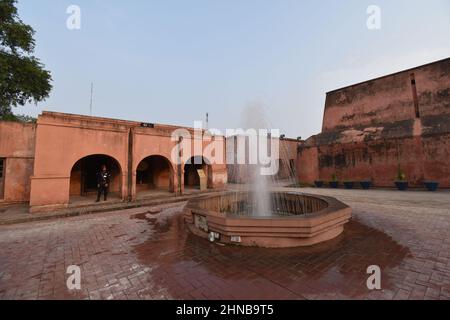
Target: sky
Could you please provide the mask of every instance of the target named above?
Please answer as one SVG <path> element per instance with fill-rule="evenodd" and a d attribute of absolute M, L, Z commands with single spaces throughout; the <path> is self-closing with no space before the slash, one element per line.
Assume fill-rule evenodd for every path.
<path fill-rule="evenodd" d="M 90 115 L 90 86 L 94 82 L 93 116 L 194 127 L 194 121 L 205 120 L 205 113 L 209 113 L 209 127 L 223 130 L 242 127 L 242 116 L 250 106 L 259 106 L 271 126 L 290 137 L 307 137 L 320 133 L 326 92 L 349 85 L 445 58 L 450 57 L 450 0 L 314 0 L 132 0 L 18 0 L 20 18 L 35 29 L 36 50 L 35 54 L 52 74 L 54 88 L 46 101 L 17 108 L 15 112 L 36 116 L 44 110 Z M 67 7 L 77 5 L 81 11 L 81 29 L 67 29 Z M 381 8 L 381 29 L 370 30 L 367 26 L 369 15 L 367 9 L 371 4 Z"/>

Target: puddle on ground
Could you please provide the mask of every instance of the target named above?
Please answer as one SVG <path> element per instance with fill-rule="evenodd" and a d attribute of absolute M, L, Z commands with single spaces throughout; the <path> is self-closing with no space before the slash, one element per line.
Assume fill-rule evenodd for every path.
<path fill-rule="evenodd" d="M 133 246 L 139 261 L 143 264 L 152 267 L 152 281 L 160 281 L 159 286 L 165 286 L 170 293 L 171 276 L 185 278 L 202 276 L 202 278 L 228 283 L 245 286 L 253 283 L 255 278 L 286 288 L 303 297 L 308 297 L 308 294 L 320 295 L 316 288 L 332 288 L 345 297 L 356 298 L 368 293 L 365 283 L 368 277 L 367 268 L 371 265 L 377 265 L 384 271 L 397 266 L 410 254 L 409 249 L 399 244 L 388 235 L 378 230 L 369 227 L 355 218 L 346 225 L 344 233 L 336 239 L 311 247 L 272 249 L 230 246 L 221 246 L 211 243 L 188 232 L 183 220 L 182 208 L 170 208 L 156 215 L 145 213 L 135 215 L 130 218 L 145 221 L 149 227 L 147 241 Z M 383 289 L 389 289 L 392 285 L 390 279 L 383 277 Z"/>
<path fill-rule="evenodd" d="M 145 230 L 140 233 L 149 232 L 149 237 L 148 241 L 159 240 L 165 238 L 164 234 L 169 232 L 173 223 L 175 216 L 181 215 L 182 207 L 178 206 L 165 209 L 155 208 L 150 208 L 148 211 L 130 216 L 130 219 L 139 220 L 148 224 L 150 230 Z"/>

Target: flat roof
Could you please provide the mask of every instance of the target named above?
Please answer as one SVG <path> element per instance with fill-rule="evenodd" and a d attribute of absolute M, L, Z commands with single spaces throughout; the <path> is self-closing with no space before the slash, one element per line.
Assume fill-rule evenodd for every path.
<path fill-rule="evenodd" d="M 151 124 L 155 126 L 155 128 L 174 128 L 172 129 L 182 128 L 190 130 L 194 130 L 194 128 L 185 126 L 169 125 L 157 123 L 135 121 L 118 119 L 102 117 L 84 115 L 67 113 L 56 112 L 50 111 L 43 111 L 40 116 L 61 117 L 71 118 L 81 120 L 85 119 L 85 120 L 101 122 L 108 123 L 113 123 L 139 127 L 143 124 Z"/>
<path fill-rule="evenodd" d="M 364 81 L 354 84 L 339 88 L 340 89 L 335 89 L 326 93 L 327 95 L 338 91 L 350 88 L 356 86 L 388 77 L 411 71 L 428 66 L 435 64 L 441 63 L 445 61 L 450 60 L 450 56 L 449 58 L 447 58 L 436 61 L 422 65 L 407 69 L 389 74 L 378 77 L 368 80 Z"/>

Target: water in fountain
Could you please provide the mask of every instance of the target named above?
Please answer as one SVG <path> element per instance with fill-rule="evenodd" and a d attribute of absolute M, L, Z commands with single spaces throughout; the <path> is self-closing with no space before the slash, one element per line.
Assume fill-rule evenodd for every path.
<path fill-rule="evenodd" d="M 257 164 L 245 164 L 246 184 L 244 192 L 248 195 L 247 202 L 246 214 L 258 217 L 271 216 L 275 208 L 284 205 L 284 200 L 280 196 L 272 197 L 272 187 L 278 183 L 278 177 L 276 173 L 273 175 L 263 175 L 262 170 L 264 167 L 259 160 Z M 243 113 L 241 126 L 244 130 L 253 129 L 259 132 L 260 129 L 270 132 L 271 126 L 261 104 L 255 103 L 246 107 Z M 287 159 L 289 159 L 287 147 L 284 143 L 280 143 L 279 156 L 281 160 L 279 162 L 283 169 L 289 171 L 289 179 L 293 185 L 296 180 L 294 171 L 291 165 Z M 268 143 L 268 150 L 270 150 L 271 139 L 267 139 L 267 135 L 261 136 L 258 135 L 258 154 L 259 156 L 260 140 Z M 234 173 L 235 177 L 243 173 L 239 169 L 243 166 L 236 165 Z M 271 137 L 274 139 L 278 139 L 278 137 Z M 248 154 L 246 159 L 249 160 Z M 250 151 L 247 148 L 246 152 Z M 249 141 L 247 140 L 247 147 Z"/>
<path fill-rule="evenodd" d="M 249 166 L 248 171 L 250 182 L 250 192 L 248 193 L 252 198 L 252 216 L 270 216 L 271 214 L 272 208 L 270 192 L 270 187 L 271 181 L 270 176 L 262 175 L 261 171 L 264 167 L 258 163 L 257 165 L 253 165 Z M 259 136 L 258 139 L 265 139 L 266 137 Z"/>
<path fill-rule="evenodd" d="M 270 184 L 269 177 L 261 174 L 261 170 L 263 167 L 259 161 L 260 141 L 264 141 L 268 137 L 259 135 L 259 130 L 269 130 L 268 123 L 266 120 L 264 109 L 260 104 L 255 103 L 247 106 L 243 113 L 242 120 L 243 121 L 242 126 L 244 130 L 253 129 L 258 132 L 257 150 L 253 150 L 253 152 L 257 151 L 258 159 L 258 163 L 247 165 L 247 179 L 248 177 L 247 193 L 251 199 L 249 199 L 248 203 L 250 207 L 248 214 L 255 216 L 267 216 L 271 214 Z"/>

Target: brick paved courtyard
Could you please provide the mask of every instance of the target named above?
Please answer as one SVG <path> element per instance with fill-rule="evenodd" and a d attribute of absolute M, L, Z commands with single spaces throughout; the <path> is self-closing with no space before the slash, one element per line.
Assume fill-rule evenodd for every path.
<path fill-rule="evenodd" d="M 0 299 L 330 299 L 450 299 L 450 193 L 402 192 L 377 190 L 363 191 L 301 189 L 305 192 L 332 195 L 354 207 L 354 217 L 343 235 L 337 239 L 311 248 L 271 249 L 223 247 L 192 236 L 186 231 L 180 214 L 183 204 L 167 206 L 158 214 L 147 213 L 150 208 L 140 208 L 52 221 L 0 227 Z M 75 292 L 66 290 L 66 268 L 70 265 L 79 265 L 82 272 L 82 290 Z M 366 270 L 369 265 L 379 265 L 382 270 L 382 291 L 369 291 L 366 286 Z"/>

